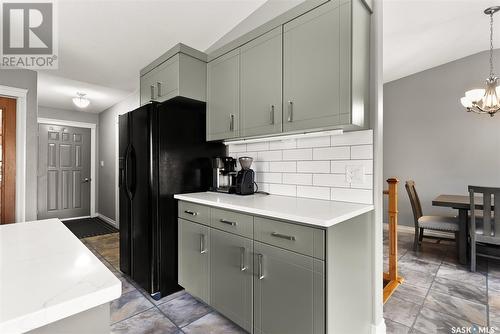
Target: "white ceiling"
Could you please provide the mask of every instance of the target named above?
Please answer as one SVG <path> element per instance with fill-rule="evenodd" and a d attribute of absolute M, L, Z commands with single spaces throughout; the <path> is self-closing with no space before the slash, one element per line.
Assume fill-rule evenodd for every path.
<path fill-rule="evenodd" d="M 482 12 L 487 7 L 500 4 L 498 0 L 384 0 L 383 24 L 384 30 L 383 36 L 384 42 L 383 54 L 384 72 L 384 82 L 388 82 L 473 54 L 489 49 L 489 17 Z M 496 33 L 494 40 L 495 47 L 500 47 L 500 13 L 496 13 L 495 21 Z M 487 71 L 487 63 L 484 70 Z"/>
<path fill-rule="evenodd" d="M 116 103 L 138 88 L 139 70 L 176 44 L 181 42 L 202 51 L 205 50 L 263 4 L 265 0 L 135 0 L 58 0 L 59 62 L 59 70 L 40 71 L 39 82 L 39 105 L 67 109 L 74 109 L 70 99 L 79 91 L 87 93 L 92 105 L 84 111 L 99 112 Z"/>

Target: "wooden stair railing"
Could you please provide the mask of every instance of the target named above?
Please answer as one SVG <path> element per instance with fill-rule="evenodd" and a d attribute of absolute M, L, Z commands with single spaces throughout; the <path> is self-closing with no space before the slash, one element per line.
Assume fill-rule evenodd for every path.
<path fill-rule="evenodd" d="M 388 190 L 383 191 L 383 195 L 388 195 L 388 220 L 389 229 L 388 227 L 389 245 L 389 271 L 384 273 L 383 277 L 384 281 L 383 296 L 383 302 L 385 303 L 393 293 L 399 285 L 403 283 L 404 279 L 398 275 L 398 267 L 397 260 L 398 262 L 397 249 L 398 242 L 397 235 L 398 213 L 398 186 L 399 180 L 396 178 L 390 178 L 387 180 L 388 186 Z"/>

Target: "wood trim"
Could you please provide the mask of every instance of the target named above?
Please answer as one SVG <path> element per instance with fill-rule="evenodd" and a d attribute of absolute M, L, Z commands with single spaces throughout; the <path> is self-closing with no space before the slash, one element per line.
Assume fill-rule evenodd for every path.
<path fill-rule="evenodd" d="M 2 145 L 1 149 L 3 165 L 2 168 L 2 181 L 0 184 L 0 224 L 13 223 L 16 221 L 16 200 L 15 202 L 16 194 L 16 100 L 10 98 L 0 97 L 0 109 L 2 109 L 2 120 L 1 125 L 2 136 L 0 141 Z"/>

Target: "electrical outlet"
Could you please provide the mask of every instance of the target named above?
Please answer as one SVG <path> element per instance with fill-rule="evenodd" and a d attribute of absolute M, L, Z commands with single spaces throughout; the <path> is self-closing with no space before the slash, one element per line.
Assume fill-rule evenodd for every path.
<path fill-rule="evenodd" d="M 364 166 L 361 164 L 352 164 L 346 166 L 346 182 L 350 184 L 361 184 L 365 182 L 365 173 Z"/>

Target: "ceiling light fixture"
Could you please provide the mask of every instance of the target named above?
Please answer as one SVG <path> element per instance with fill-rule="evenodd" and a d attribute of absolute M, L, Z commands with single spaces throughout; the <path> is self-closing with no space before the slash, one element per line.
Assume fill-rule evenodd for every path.
<path fill-rule="evenodd" d="M 470 90 L 465 93 L 465 96 L 460 99 L 462 105 L 466 108 L 468 112 L 472 112 L 480 114 L 488 114 L 493 117 L 500 109 L 500 101 L 499 97 L 500 93 L 500 86 L 498 86 L 498 82 L 499 78 L 494 74 L 493 63 L 493 15 L 500 10 L 500 6 L 495 6 L 485 9 L 484 13 L 490 16 L 490 58 L 489 62 L 490 68 L 490 72 L 489 76 L 486 80 L 486 89 L 476 89 Z"/>
<path fill-rule="evenodd" d="M 75 105 L 79 108 L 83 108 L 81 109 L 88 107 L 90 103 L 90 100 L 84 96 L 86 96 L 86 94 L 84 93 L 77 92 L 77 94 L 78 96 L 73 98 L 72 100 Z"/>

